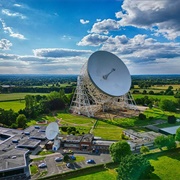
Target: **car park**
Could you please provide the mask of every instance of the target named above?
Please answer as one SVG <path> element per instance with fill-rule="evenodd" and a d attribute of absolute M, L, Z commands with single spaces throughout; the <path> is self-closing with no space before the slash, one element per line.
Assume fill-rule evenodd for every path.
<path fill-rule="evenodd" d="M 47 167 L 46 163 L 42 163 L 38 165 L 39 168 L 43 168 Z"/>
<path fill-rule="evenodd" d="M 56 157 L 55 160 L 56 162 L 60 162 L 64 160 L 63 159 L 62 157 Z"/>
<path fill-rule="evenodd" d="M 92 159 L 90 159 L 86 161 L 88 164 L 94 164 L 96 162 Z"/>

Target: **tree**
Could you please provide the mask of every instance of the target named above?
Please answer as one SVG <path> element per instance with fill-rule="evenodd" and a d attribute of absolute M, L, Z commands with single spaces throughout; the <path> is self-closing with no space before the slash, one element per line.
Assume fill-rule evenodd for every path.
<path fill-rule="evenodd" d="M 154 95 L 154 91 L 150 90 L 152 91 L 149 91 L 149 95 Z"/>
<path fill-rule="evenodd" d="M 172 116 L 168 116 L 168 123 L 171 124 L 175 124 L 176 122 L 176 118 L 173 114 Z"/>
<path fill-rule="evenodd" d="M 125 141 L 124 140 L 111 144 L 110 148 L 109 148 L 111 156 L 114 162 L 120 162 L 122 157 L 127 156 L 125 155 L 130 155 L 132 153 L 131 150 L 130 145 Z"/>
<path fill-rule="evenodd" d="M 31 109 L 36 103 L 36 98 L 33 97 L 35 96 L 30 95 L 26 95 L 25 98 L 25 105 L 26 109 Z"/>
<path fill-rule="evenodd" d="M 134 180 L 143 179 L 147 179 L 151 176 L 150 175 L 154 170 L 153 166 L 151 166 L 150 162 L 145 158 L 141 155 L 135 155 L 131 154 L 124 157 L 122 157 L 121 161 L 117 170 L 118 174 L 118 180 Z"/>
<path fill-rule="evenodd" d="M 149 153 L 149 148 L 146 146 L 141 146 L 140 151 L 143 155 L 143 152 L 145 155 L 148 151 Z"/>
<path fill-rule="evenodd" d="M 60 93 L 56 92 L 57 91 L 54 91 L 50 92 L 47 96 L 48 101 L 52 101 L 52 100 L 60 98 Z"/>
<path fill-rule="evenodd" d="M 59 93 L 60 95 L 60 99 L 64 101 L 66 104 L 67 102 L 68 104 L 69 100 L 65 94 L 65 93 L 64 89 L 60 89 Z"/>
<path fill-rule="evenodd" d="M 168 150 L 173 149 L 177 148 L 176 147 L 176 144 L 175 139 L 173 135 L 168 135 L 167 139 L 168 143 L 167 144 L 167 148 Z"/>
<path fill-rule="evenodd" d="M 65 154 L 63 159 L 66 163 L 70 158 L 69 155 Z"/>
<path fill-rule="evenodd" d="M 176 107 L 174 102 L 168 99 L 164 99 L 160 101 L 160 107 L 162 110 L 174 112 L 176 111 Z"/>
<path fill-rule="evenodd" d="M 146 119 L 146 115 L 145 115 L 142 113 L 139 114 L 139 119 L 141 120 L 145 120 Z"/>
<path fill-rule="evenodd" d="M 180 126 L 176 131 L 175 139 L 176 141 L 180 141 Z"/>
<path fill-rule="evenodd" d="M 26 122 L 27 120 L 25 115 L 23 114 L 19 114 L 17 118 L 16 117 L 16 121 L 18 128 L 25 128 L 26 126 Z"/>
<path fill-rule="evenodd" d="M 166 136 L 162 135 L 161 135 L 157 137 L 156 137 L 154 141 L 155 144 L 161 151 L 163 146 L 164 147 L 168 145 L 168 138 Z"/>

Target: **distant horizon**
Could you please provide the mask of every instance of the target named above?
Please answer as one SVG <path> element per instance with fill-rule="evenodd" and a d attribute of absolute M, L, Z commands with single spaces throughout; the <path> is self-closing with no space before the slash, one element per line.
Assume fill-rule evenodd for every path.
<path fill-rule="evenodd" d="M 3 75 L 21 75 L 19 76 L 28 75 L 38 75 L 36 76 L 41 75 L 51 76 L 54 75 L 56 76 L 61 75 L 65 75 L 63 76 L 68 75 L 72 75 L 76 76 L 81 74 L 0 74 L 0 76 Z M 129 74 L 132 76 L 133 75 L 134 76 L 138 75 L 136 76 L 142 76 L 140 75 L 144 76 L 148 75 L 146 76 L 150 75 L 153 76 L 153 75 L 157 76 L 155 75 L 176 75 L 180 76 L 180 74 Z"/>

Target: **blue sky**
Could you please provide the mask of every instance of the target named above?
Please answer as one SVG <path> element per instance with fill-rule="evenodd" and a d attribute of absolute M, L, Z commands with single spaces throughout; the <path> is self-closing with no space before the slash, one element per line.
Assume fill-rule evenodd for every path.
<path fill-rule="evenodd" d="M 82 67 L 92 53 L 98 50 L 105 50 L 116 54 L 126 65 L 132 75 L 137 74 L 180 74 L 180 18 L 179 14 L 180 0 L 151 0 L 151 2 L 146 0 L 48 0 L 0 0 L 0 74 L 79 74 Z"/>

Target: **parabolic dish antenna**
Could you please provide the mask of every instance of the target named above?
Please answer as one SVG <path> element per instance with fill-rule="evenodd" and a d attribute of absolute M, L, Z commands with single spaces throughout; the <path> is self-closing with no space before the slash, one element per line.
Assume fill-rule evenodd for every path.
<path fill-rule="evenodd" d="M 53 122 L 49 124 L 46 128 L 45 134 L 48 140 L 52 140 L 55 139 L 56 135 L 57 136 L 59 132 L 59 127 L 57 123 L 55 122 Z"/>
<path fill-rule="evenodd" d="M 105 51 L 96 51 L 90 56 L 88 60 L 83 66 L 77 80 L 77 86 L 74 95 L 72 99 L 70 110 L 74 113 L 81 114 L 85 115 L 89 117 L 95 117 L 98 113 L 110 111 L 119 112 L 122 110 L 129 108 L 134 108 L 135 102 L 129 91 L 131 84 L 131 77 L 128 69 L 121 59 L 115 55 L 109 52 Z"/>
<path fill-rule="evenodd" d="M 97 51 L 91 55 L 88 60 L 87 67 L 87 72 L 93 84 L 104 93 L 110 96 L 114 96 L 116 97 L 121 96 L 128 92 L 130 88 L 131 84 L 131 77 L 129 71 L 123 61 L 115 55 L 109 52 L 105 51 Z"/>

